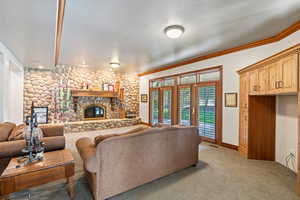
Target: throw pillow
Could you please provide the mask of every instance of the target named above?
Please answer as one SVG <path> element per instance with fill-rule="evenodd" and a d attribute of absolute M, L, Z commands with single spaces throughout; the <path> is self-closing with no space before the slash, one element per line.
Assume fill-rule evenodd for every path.
<path fill-rule="evenodd" d="M 16 125 L 12 123 L 8 122 L 4 122 L 6 123 L 0 123 L 0 142 L 2 142 L 7 141 L 9 136 L 14 128 L 15 128 Z"/>
<path fill-rule="evenodd" d="M 21 125 L 16 126 L 12 131 L 9 137 L 8 138 L 9 141 L 21 140 L 24 139 L 24 130 L 26 127 L 26 125 L 24 124 L 19 124 Z"/>

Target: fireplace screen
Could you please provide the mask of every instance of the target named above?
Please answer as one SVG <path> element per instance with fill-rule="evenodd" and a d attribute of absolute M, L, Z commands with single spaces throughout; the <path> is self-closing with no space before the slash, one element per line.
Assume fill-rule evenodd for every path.
<path fill-rule="evenodd" d="M 105 111 L 102 107 L 98 106 L 89 106 L 91 107 L 87 107 L 84 111 L 84 118 L 87 119 L 104 119 L 105 117 Z"/>

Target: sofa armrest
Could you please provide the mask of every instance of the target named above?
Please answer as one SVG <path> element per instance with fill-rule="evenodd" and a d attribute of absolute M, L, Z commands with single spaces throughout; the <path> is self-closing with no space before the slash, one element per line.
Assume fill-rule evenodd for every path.
<path fill-rule="evenodd" d="M 45 152 L 52 151 L 56 150 L 65 149 L 65 136 L 58 136 L 54 137 L 46 137 L 42 138 L 42 142 L 44 142 Z"/>
<path fill-rule="evenodd" d="M 19 140 L 15 141 L 12 141 L 0 142 L 0 159 L 5 158 L 18 156 L 23 154 L 22 151 L 23 148 L 25 148 L 26 144 L 25 140 Z"/>
<path fill-rule="evenodd" d="M 16 141 L 12 141 L 0 142 L 0 159 L 10 157 L 14 157 L 22 155 L 24 155 L 25 154 L 21 151 L 26 147 L 26 143 L 25 140 L 14 140 Z M 44 141 L 45 152 L 63 149 L 65 148 L 65 137 L 63 136 L 59 136 L 55 137 L 46 137 L 42 138 L 43 143 Z"/>
<path fill-rule="evenodd" d="M 50 125 L 46 126 L 48 125 L 43 125 L 39 127 L 42 129 L 42 130 L 45 137 L 61 136 L 65 135 L 64 134 L 64 126 L 62 125 L 48 126 Z"/>
<path fill-rule="evenodd" d="M 78 151 L 84 163 L 84 166 L 86 170 L 92 173 L 96 173 L 98 168 L 97 163 L 96 152 L 96 148 L 94 144 L 90 138 L 84 137 L 86 138 L 79 138 L 81 139 L 77 140 L 76 145 Z"/>

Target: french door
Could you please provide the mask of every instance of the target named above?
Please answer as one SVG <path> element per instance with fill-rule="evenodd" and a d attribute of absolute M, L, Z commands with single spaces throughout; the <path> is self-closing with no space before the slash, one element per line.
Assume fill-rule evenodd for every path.
<path fill-rule="evenodd" d="M 203 140 L 221 145 L 222 143 L 222 67 L 220 66 L 203 70 L 195 71 L 153 79 L 149 81 L 149 91 L 150 101 L 149 108 L 150 112 L 149 117 L 149 123 L 152 125 L 159 123 L 176 125 L 177 124 L 185 126 L 197 126 L 199 133 Z"/>
<path fill-rule="evenodd" d="M 218 100 L 217 89 L 218 91 L 217 83 L 213 82 L 211 83 L 202 83 L 195 86 L 194 91 L 195 94 L 194 99 L 195 112 L 194 119 L 194 123 L 198 128 L 199 134 L 203 139 L 203 140 L 211 142 L 216 143 L 217 139 L 217 114 L 218 110 L 217 108 Z"/>
<path fill-rule="evenodd" d="M 174 111 L 176 103 L 174 100 L 174 94 L 173 96 L 174 88 L 172 87 L 164 87 L 162 88 L 151 89 L 150 92 L 150 108 L 151 112 L 150 113 L 150 121 L 151 125 L 154 125 L 158 123 L 168 124 L 169 125 L 173 124 L 174 118 Z"/>

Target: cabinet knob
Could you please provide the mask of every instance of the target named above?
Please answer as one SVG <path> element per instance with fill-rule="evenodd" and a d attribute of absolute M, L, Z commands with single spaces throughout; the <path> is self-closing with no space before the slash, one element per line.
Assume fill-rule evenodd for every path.
<path fill-rule="evenodd" d="M 279 88 L 283 88 L 283 81 L 279 81 Z"/>

